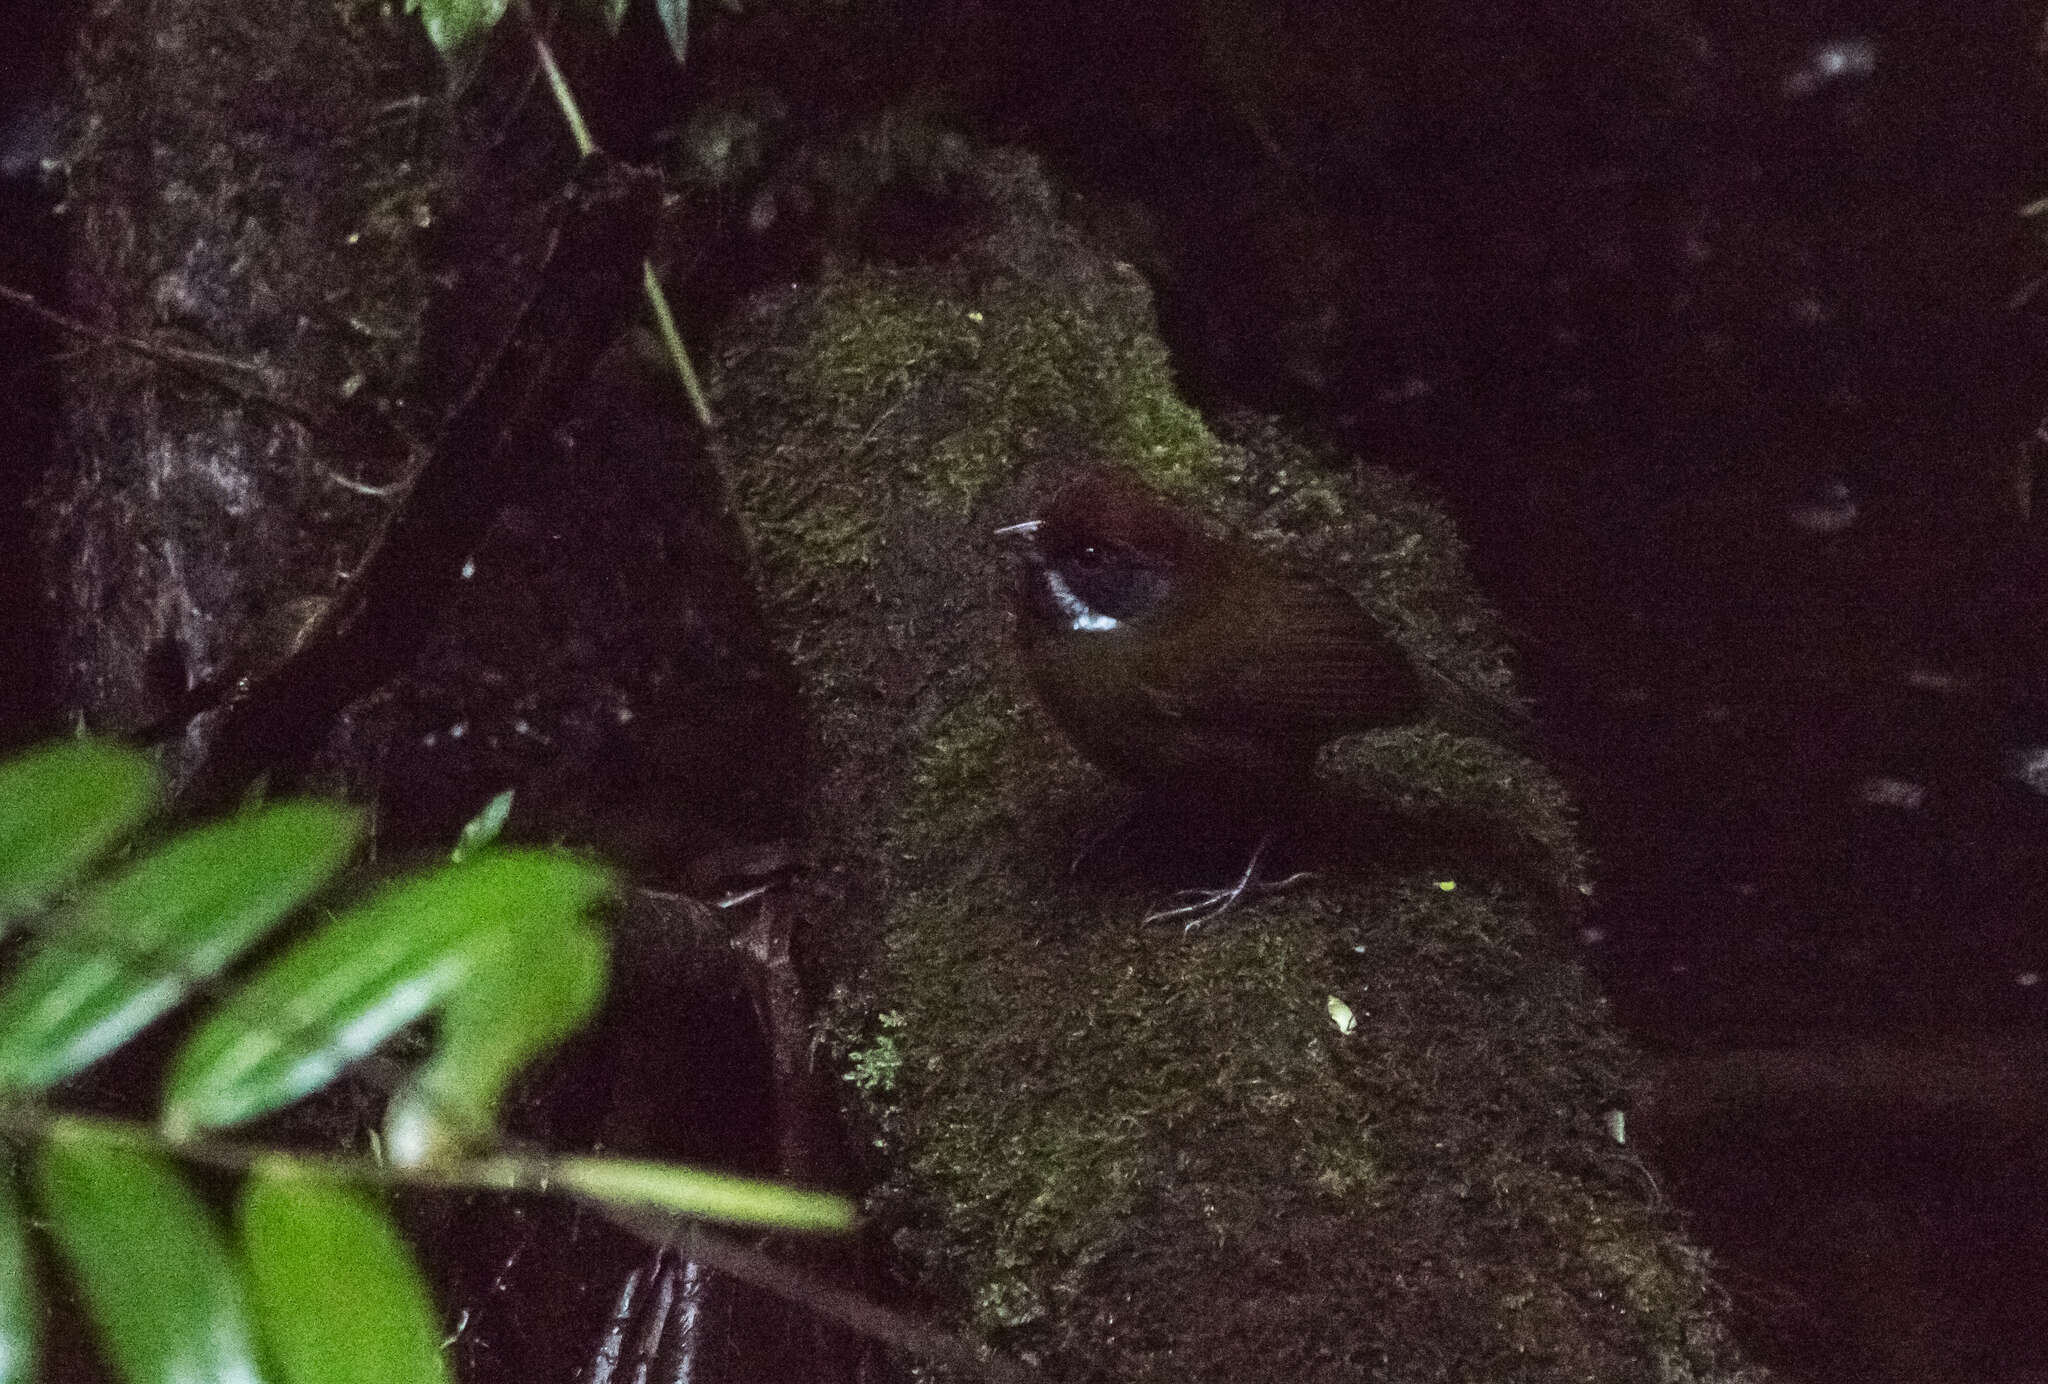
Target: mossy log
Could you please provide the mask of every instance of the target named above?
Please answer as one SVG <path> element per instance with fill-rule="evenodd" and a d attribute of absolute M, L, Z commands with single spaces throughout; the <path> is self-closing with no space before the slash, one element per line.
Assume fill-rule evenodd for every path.
<path fill-rule="evenodd" d="M 1700 1255 L 1679 1236 L 1649 1174 L 1612 1135 L 1632 1080 L 1629 1057 L 1562 941 L 1579 871 L 1562 794 L 1536 764 L 1424 725 L 1340 744 L 1324 768 L 1377 805 L 1386 841 L 1362 840 L 1311 884 L 1242 909 L 1190 935 L 1146 921 L 1161 882 L 1069 868 L 1076 851 L 1119 811 L 1120 792 L 1075 757 L 1029 700 L 1005 647 L 1007 574 L 991 529 L 1018 517 L 1064 464 L 1115 459 L 1349 586 L 1438 664 L 1477 679 L 1501 678 L 1497 640 L 1444 518 L 1400 479 L 1365 467 L 1337 470 L 1255 421 L 1221 438 L 1177 397 L 1142 282 L 1060 225 L 1030 164 L 998 156 L 982 174 L 988 234 L 944 263 L 854 271 L 757 300 L 720 352 L 733 489 L 816 715 L 820 744 L 809 960 L 839 991 L 831 1025 L 881 1162 L 872 1204 L 921 1297 L 989 1342 L 1072 1380 L 1721 1380 L 1751 1377 L 1724 1336 Z M 1490 822 L 1507 849 L 1477 849 L 1471 823 Z"/>

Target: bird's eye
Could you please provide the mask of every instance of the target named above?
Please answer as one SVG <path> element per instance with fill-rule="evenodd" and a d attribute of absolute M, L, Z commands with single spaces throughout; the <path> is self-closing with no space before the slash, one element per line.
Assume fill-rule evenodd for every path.
<path fill-rule="evenodd" d="M 1103 542 L 1078 544 L 1064 561 L 1052 565 L 1070 591 L 1090 612 L 1119 621 L 1136 616 L 1154 607 L 1166 594 L 1170 584 L 1166 570 L 1126 544 L 1112 538 Z"/>

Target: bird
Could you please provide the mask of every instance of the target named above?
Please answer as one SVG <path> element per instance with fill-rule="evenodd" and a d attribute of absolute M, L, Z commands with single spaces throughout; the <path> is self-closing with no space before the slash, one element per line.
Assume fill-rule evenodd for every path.
<path fill-rule="evenodd" d="M 1085 759 L 1149 797 L 1254 828 L 1260 843 L 1234 889 L 1208 892 L 1191 909 L 1232 904 L 1252 885 L 1265 846 L 1307 798 L 1318 748 L 1347 732 L 1414 724 L 1434 714 L 1455 728 L 1513 744 L 1518 709 L 1459 684 L 1411 653 L 1342 586 L 1268 556 L 1241 537 L 1210 526 L 1121 468 L 1091 465 L 1064 479 L 1038 516 L 996 530 L 1020 557 L 1012 597 L 1014 641 L 1025 676 L 1055 724 Z"/>

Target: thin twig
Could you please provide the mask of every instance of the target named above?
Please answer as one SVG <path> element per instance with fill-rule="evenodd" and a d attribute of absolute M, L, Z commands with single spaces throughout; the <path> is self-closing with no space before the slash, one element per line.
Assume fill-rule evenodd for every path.
<path fill-rule="evenodd" d="M 578 1197 L 592 1211 L 646 1241 L 673 1248 L 682 1256 L 803 1306 L 859 1334 L 933 1362 L 1007 1384 L 1028 1384 L 1039 1377 L 1008 1357 L 980 1348 L 963 1338 L 927 1326 L 852 1291 L 832 1285 L 691 1220 L 660 1211 Z"/>
<path fill-rule="evenodd" d="M 317 423 L 302 409 L 259 388 L 223 377 L 223 372 L 262 378 L 262 368 L 249 362 L 217 354 L 152 343 L 139 338 L 92 325 L 46 306 L 30 293 L 0 283 L 0 300 L 66 333 L 123 350 L 175 370 L 252 403 L 259 404 L 308 429 L 317 430 Z"/>

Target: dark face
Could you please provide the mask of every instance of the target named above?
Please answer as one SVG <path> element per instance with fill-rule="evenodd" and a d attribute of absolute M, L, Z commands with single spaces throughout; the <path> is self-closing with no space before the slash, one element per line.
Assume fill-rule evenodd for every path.
<path fill-rule="evenodd" d="M 1041 542 L 1039 560 L 1029 564 L 1024 580 L 1035 589 L 1030 599 L 1043 618 L 1048 618 L 1077 631 L 1108 630 L 1153 611 L 1172 588 L 1171 566 L 1116 538 L 1100 535 L 1055 533 L 1051 542 Z"/>
<path fill-rule="evenodd" d="M 1105 633 L 1143 619 L 1159 607 L 1175 588 L 1184 549 L 1182 521 L 1153 498 L 1128 485 L 1092 478 L 1071 485 L 1054 498 L 1043 520 L 1006 531 L 1028 541 L 1019 592 L 1020 608 L 1027 617 L 1045 627 L 1079 633 Z"/>

